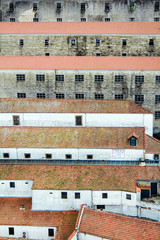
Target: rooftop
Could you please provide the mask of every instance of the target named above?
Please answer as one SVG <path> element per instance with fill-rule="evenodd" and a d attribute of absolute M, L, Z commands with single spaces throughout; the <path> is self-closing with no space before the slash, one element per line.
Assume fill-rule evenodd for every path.
<path fill-rule="evenodd" d="M 27 180 L 34 179 L 33 189 L 40 189 L 79 190 L 89 190 L 87 189 L 96 190 L 121 190 L 125 191 L 136 192 L 137 180 L 160 180 L 160 167 L 153 167 L 145 166 L 147 167 L 135 166 L 92 166 L 56 165 L 57 166 L 51 165 L 0 165 L 0 180 Z"/>
<path fill-rule="evenodd" d="M 85 34 L 89 35 L 90 34 L 106 34 L 111 35 L 115 34 L 126 35 L 139 35 L 143 34 L 148 35 L 155 35 L 160 34 L 160 32 L 159 23 L 155 22 L 84 22 L 48 22 L 39 22 L 35 23 L 31 22 L 17 22 L 13 23 L 9 22 L 1 22 L 0 25 L 0 34 L 48 34 L 46 35 L 53 34 L 75 34 L 73 35 Z"/>
<path fill-rule="evenodd" d="M 26 112 L 41 113 L 41 112 L 46 113 L 152 113 L 140 106 L 128 100 L 88 100 L 82 99 L 84 100 L 66 99 L 59 100 L 55 99 L 21 99 L 12 99 L 0 98 L 0 113 L 22 113 Z"/>
<path fill-rule="evenodd" d="M 111 57 L 113 56 L 105 57 L 71 56 L 50 56 L 48 57 L 44 56 L 0 56 L 0 69 L 3 70 L 15 69 L 28 70 L 85 70 L 113 70 L 120 71 L 118 70 L 140 71 L 160 71 L 159 57 Z"/>
<path fill-rule="evenodd" d="M 145 135 L 145 145 L 146 153 L 160 153 L 160 140 L 157 139 L 152 137 L 153 136 Z"/>

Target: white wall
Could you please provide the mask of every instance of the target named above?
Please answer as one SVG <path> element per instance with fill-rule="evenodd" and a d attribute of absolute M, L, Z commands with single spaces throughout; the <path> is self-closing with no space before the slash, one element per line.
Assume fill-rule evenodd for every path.
<path fill-rule="evenodd" d="M 50 240 L 54 238 L 55 237 L 49 237 L 48 234 L 48 229 L 54 229 L 54 234 L 55 236 L 56 228 L 57 227 L 46 227 L 28 226 L 23 226 L 5 225 L 0 225 L 0 235 L 1 237 L 18 238 L 23 238 L 23 232 L 27 233 L 26 234 L 26 238 L 29 239 L 46 240 Z M 13 227 L 14 229 L 14 235 L 9 235 L 9 227 Z"/>
<path fill-rule="evenodd" d="M 94 236 L 89 234 L 81 233 L 82 232 L 78 233 L 78 238 L 76 239 L 83 240 L 110 240 L 108 238 L 104 238 L 96 236 Z"/>

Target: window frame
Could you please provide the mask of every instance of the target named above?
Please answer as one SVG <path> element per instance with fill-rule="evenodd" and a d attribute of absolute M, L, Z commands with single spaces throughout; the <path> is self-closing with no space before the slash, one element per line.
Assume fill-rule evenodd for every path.
<path fill-rule="evenodd" d="M 80 74 L 82 75 L 75 75 L 75 82 L 83 82 L 84 80 L 84 75 Z"/>
<path fill-rule="evenodd" d="M 66 192 L 61 192 L 61 199 L 68 199 L 68 193 Z"/>
<path fill-rule="evenodd" d="M 15 182 L 10 182 L 10 188 L 15 188 Z"/>
<path fill-rule="evenodd" d="M 144 95 L 142 94 L 138 94 L 140 95 L 136 94 L 135 97 L 135 103 L 138 104 L 143 104 L 144 102 Z"/>
<path fill-rule="evenodd" d="M 102 193 L 102 199 L 108 199 L 108 193 Z"/>
<path fill-rule="evenodd" d="M 3 158 L 4 158 L 7 159 L 5 158 L 10 158 L 10 154 L 8 153 L 3 153 Z"/>
<path fill-rule="evenodd" d="M 103 100 L 104 98 L 104 94 L 99 93 L 101 94 L 95 93 L 95 100 Z"/>
<path fill-rule="evenodd" d="M 94 75 L 94 81 L 97 82 L 103 82 L 104 80 L 104 75 Z"/>
<path fill-rule="evenodd" d="M 75 192 L 75 199 L 80 199 L 81 197 L 81 196 L 80 192 Z"/>
<path fill-rule="evenodd" d="M 129 140 L 129 147 L 137 147 L 138 143 L 138 141 L 136 137 L 135 136 L 131 136 L 128 140 Z M 134 143 L 133 141 L 134 139 Z"/>
<path fill-rule="evenodd" d="M 124 75 L 115 75 L 115 82 L 118 83 L 122 83 L 124 80 Z"/>
<path fill-rule="evenodd" d="M 75 99 L 84 99 L 84 93 L 76 93 L 75 95 Z"/>
<path fill-rule="evenodd" d="M 26 98 L 26 93 L 17 93 L 17 98 Z"/>
<path fill-rule="evenodd" d="M 126 200 L 132 200 L 132 195 L 130 194 L 126 194 Z"/>
<path fill-rule="evenodd" d="M 56 74 L 55 80 L 57 81 L 55 82 L 64 82 L 64 74 Z"/>
<path fill-rule="evenodd" d="M 72 159 L 72 154 L 65 154 L 65 159 L 68 160 Z"/>
<path fill-rule="evenodd" d="M 20 124 L 20 116 L 18 115 L 14 115 L 12 116 L 13 120 L 13 126 L 19 126 Z"/>
<path fill-rule="evenodd" d="M 54 237 L 54 229 L 52 228 L 48 228 L 48 237 Z"/>
<path fill-rule="evenodd" d="M 8 231 L 9 235 L 14 235 L 14 227 L 8 227 Z"/>
<path fill-rule="evenodd" d="M 31 153 L 24 153 L 24 158 L 26 159 L 30 159 L 31 157 Z"/>
<path fill-rule="evenodd" d="M 80 115 L 76 115 L 78 116 L 75 116 L 75 126 L 83 126 L 83 118 L 82 117 L 84 116 Z"/>
<path fill-rule="evenodd" d="M 160 119 L 160 111 L 155 111 L 155 120 Z"/>
<path fill-rule="evenodd" d="M 25 74 L 16 74 L 16 81 L 19 82 L 24 82 L 25 80 Z"/>
<path fill-rule="evenodd" d="M 36 82 L 45 82 L 45 74 L 36 74 Z"/>
<path fill-rule="evenodd" d="M 37 93 L 37 99 L 45 99 L 46 98 L 46 94 L 44 93 Z"/>
<path fill-rule="evenodd" d="M 50 153 L 46 153 L 45 155 L 45 159 L 52 159 L 52 154 Z"/>
<path fill-rule="evenodd" d="M 63 93 L 56 93 L 56 99 L 65 99 L 65 94 Z"/>
<path fill-rule="evenodd" d="M 144 83 L 144 75 L 135 75 L 135 84 L 138 83 Z"/>

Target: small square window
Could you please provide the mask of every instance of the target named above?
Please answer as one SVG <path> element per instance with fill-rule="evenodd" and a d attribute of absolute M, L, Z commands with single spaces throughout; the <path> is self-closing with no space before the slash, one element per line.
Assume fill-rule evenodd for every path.
<path fill-rule="evenodd" d="M 131 200 L 131 194 L 126 194 L 126 198 L 127 200 Z"/>
<path fill-rule="evenodd" d="M 39 22 L 39 19 L 37 18 L 33 18 L 33 22 Z"/>
<path fill-rule="evenodd" d="M 13 227 L 9 227 L 9 235 L 14 235 L 14 228 Z"/>
<path fill-rule="evenodd" d="M 95 94 L 95 98 L 96 100 L 100 99 L 104 99 L 104 94 Z"/>
<path fill-rule="evenodd" d="M 45 99 L 45 93 L 37 93 L 37 98 L 41 99 Z"/>
<path fill-rule="evenodd" d="M 124 76 L 122 75 L 115 75 L 115 82 L 123 82 L 124 78 Z"/>
<path fill-rule="evenodd" d="M 87 155 L 87 159 L 89 160 L 93 159 L 93 155 Z"/>
<path fill-rule="evenodd" d="M 105 18 L 105 22 L 110 22 L 110 18 Z"/>
<path fill-rule="evenodd" d="M 26 153 L 25 152 L 24 157 L 28 159 L 31 158 L 31 154 L 30 153 Z"/>
<path fill-rule="evenodd" d="M 100 46 L 100 39 L 96 39 L 96 46 Z"/>
<path fill-rule="evenodd" d="M 75 80 L 76 82 L 80 82 L 84 81 L 84 75 L 75 75 Z"/>
<path fill-rule="evenodd" d="M 104 78 L 104 76 L 102 75 L 96 75 L 94 76 L 95 78 L 95 82 L 103 82 Z"/>
<path fill-rule="evenodd" d="M 64 80 L 64 75 L 56 75 L 56 81 L 59 82 L 63 82 Z"/>
<path fill-rule="evenodd" d="M 17 93 L 17 98 L 26 98 L 26 93 Z"/>
<path fill-rule="evenodd" d="M 67 192 L 61 192 L 61 198 L 63 199 L 67 199 Z"/>
<path fill-rule="evenodd" d="M 108 199 L 106 198 L 108 198 L 108 194 L 106 193 L 102 193 L 102 198 Z"/>
<path fill-rule="evenodd" d="M 123 100 L 124 97 L 123 94 L 115 94 L 115 100 Z"/>
<path fill-rule="evenodd" d="M 80 194 L 81 193 L 77 192 L 75 194 L 75 199 L 80 199 Z"/>
<path fill-rule="evenodd" d="M 71 45 L 74 46 L 75 46 L 75 39 L 71 39 Z"/>
<path fill-rule="evenodd" d="M 38 4 L 37 3 L 33 3 L 33 11 L 37 11 L 38 9 Z"/>
<path fill-rule="evenodd" d="M 154 160 L 159 160 L 159 154 L 154 154 Z"/>
<path fill-rule="evenodd" d="M 18 116 L 13 116 L 13 125 L 20 125 L 20 117 Z"/>
<path fill-rule="evenodd" d="M 9 153 L 3 153 L 3 158 L 9 158 Z"/>
<path fill-rule="evenodd" d="M 15 182 L 10 182 L 10 188 L 15 188 Z"/>
<path fill-rule="evenodd" d="M 37 74 L 36 77 L 36 81 L 39 82 L 44 82 L 45 80 L 45 75 L 39 74 Z"/>
<path fill-rule="evenodd" d="M 57 18 L 57 22 L 62 22 L 62 18 Z"/>
<path fill-rule="evenodd" d="M 154 46 L 154 39 L 149 39 L 149 46 Z"/>
<path fill-rule="evenodd" d="M 155 78 L 156 82 L 156 83 L 160 83 L 160 76 L 156 76 L 156 80 Z"/>
<path fill-rule="evenodd" d="M 135 78 L 135 83 L 143 83 L 144 81 L 144 76 L 142 75 L 136 75 Z"/>
<path fill-rule="evenodd" d="M 66 154 L 65 157 L 67 159 L 72 159 L 72 155 L 70 154 Z"/>
<path fill-rule="evenodd" d="M 49 237 L 53 237 L 54 235 L 54 229 L 49 228 L 48 231 L 48 235 Z"/>
<path fill-rule="evenodd" d="M 127 44 L 127 43 L 126 39 L 122 39 L 122 46 L 126 46 Z"/>
<path fill-rule="evenodd" d="M 75 94 L 75 99 L 84 99 L 84 94 Z"/>
<path fill-rule="evenodd" d="M 45 39 L 45 46 L 49 46 L 49 39 Z"/>
<path fill-rule="evenodd" d="M 19 40 L 19 45 L 22 46 L 24 45 L 24 40 L 22 39 Z"/>
<path fill-rule="evenodd" d="M 155 120 L 158 119 L 160 119 L 160 111 L 155 111 Z"/>
<path fill-rule="evenodd" d="M 45 53 L 45 56 L 50 56 L 50 53 Z"/>
<path fill-rule="evenodd" d="M 122 53 L 122 56 L 126 56 L 126 53 Z"/>
<path fill-rule="evenodd" d="M 144 95 L 135 95 L 135 103 L 138 104 L 143 104 L 144 100 Z"/>
<path fill-rule="evenodd" d="M 45 155 L 46 159 L 52 159 L 52 154 L 47 154 Z"/>
<path fill-rule="evenodd" d="M 82 116 L 76 116 L 75 119 L 75 125 L 78 126 L 82 126 Z"/>
<path fill-rule="evenodd" d="M 97 209 L 104 210 L 105 209 L 105 205 L 97 205 Z"/>
<path fill-rule="evenodd" d="M 160 95 L 155 95 L 155 104 L 156 104 L 160 103 Z"/>
<path fill-rule="evenodd" d="M 64 99 L 65 97 L 66 96 L 62 93 L 57 93 L 56 95 L 56 99 Z"/>
<path fill-rule="evenodd" d="M 10 22 L 15 22 L 15 18 L 10 18 Z"/>
<path fill-rule="evenodd" d="M 25 81 L 25 74 L 17 74 L 16 76 L 16 80 L 19 81 Z"/>
<path fill-rule="evenodd" d="M 86 18 L 81 18 L 81 22 L 86 22 Z"/>

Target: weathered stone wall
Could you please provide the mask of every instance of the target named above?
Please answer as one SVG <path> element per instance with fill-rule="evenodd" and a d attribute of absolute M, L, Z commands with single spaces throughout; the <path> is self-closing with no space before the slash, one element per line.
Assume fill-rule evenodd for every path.
<path fill-rule="evenodd" d="M 115 35 L 67 35 L 0 35 L 0 55 L 12 55 L 16 56 L 20 55 L 29 56 L 44 56 L 46 52 L 53 56 L 96 56 L 96 54 L 101 54 L 101 56 L 122 56 L 124 53 L 128 56 L 160 56 L 160 35 Z M 155 45 L 151 46 L 149 45 L 150 39 L 153 39 Z M 23 39 L 24 46 L 20 46 L 19 40 Z M 124 38 L 126 41 L 126 46 L 122 46 L 122 42 Z M 45 46 L 45 40 L 48 40 L 48 46 Z M 99 46 L 96 42 L 96 39 L 100 41 Z M 73 45 L 73 41 L 75 41 Z"/>
<path fill-rule="evenodd" d="M 39 19 L 37 20 L 42 22 L 51 21 L 57 21 L 57 18 L 62 18 L 62 21 L 81 21 L 81 18 L 85 18 L 87 22 L 88 21 L 105 21 L 105 18 L 109 18 L 111 22 L 112 21 L 154 21 L 155 19 L 160 17 L 160 11 L 155 11 L 155 2 L 160 0 L 152 0 L 154 1 L 146 0 L 140 0 L 132 1 L 134 6 L 131 7 L 131 0 L 113 0 L 101 1 L 103 0 L 95 1 L 91 1 L 77 0 L 73 1 L 71 0 L 67 1 L 57 0 L 24 0 L 26 1 L 18 0 L 2 0 L 2 21 L 10 21 L 10 18 L 15 18 L 15 21 L 26 22 L 32 22 L 34 17 Z M 11 12 L 8 5 L 13 2 L 14 9 Z M 81 11 L 81 3 L 85 3 L 85 11 Z M 60 10 L 57 10 L 57 3 L 61 3 L 61 7 Z M 33 9 L 33 3 L 37 3 L 37 10 Z M 105 3 L 110 3 L 108 8 L 105 12 Z"/>
<path fill-rule="evenodd" d="M 160 95 L 160 83 L 155 82 L 156 76 L 160 76 L 160 72 L 140 71 L 87 71 L 77 70 L 73 71 L 69 70 L 49 70 L 1 70 L 0 73 L 0 97 L 5 98 L 16 98 L 18 93 L 26 93 L 26 98 L 36 98 L 38 93 L 45 93 L 45 98 L 56 98 L 56 94 L 62 93 L 66 99 L 74 99 L 76 94 L 84 94 L 84 99 L 94 99 L 96 94 L 103 94 L 104 99 L 115 99 L 115 95 L 123 95 L 123 99 L 129 99 L 135 102 L 135 95 L 144 95 L 144 101 L 137 102 L 147 109 L 155 113 L 155 111 L 160 111 L 160 102 L 155 104 L 155 95 Z M 36 74 L 45 74 L 45 82 L 36 82 Z M 135 75 L 144 75 L 144 83 L 135 83 Z M 160 131 L 160 118 L 154 120 L 154 125 L 156 133 Z M 95 82 L 94 75 L 103 75 L 105 79 L 101 82 Z M 16 81 L 16 74 L 25 74 L 25 81 Z M 124 78 L 123 82 L 115 82 L 115 75 L 124 75 Z M 80 82 L 75 81 L 75 75 L 84 75 L 84 81 Z M 57 75 L 61 74 L 64 75 L 64 81 L 60 82 L 55 81 Z"/>

